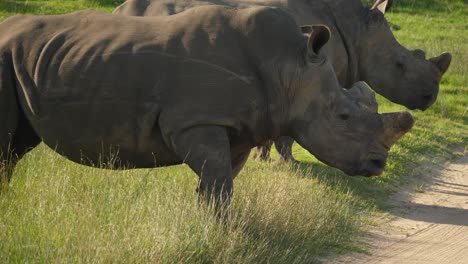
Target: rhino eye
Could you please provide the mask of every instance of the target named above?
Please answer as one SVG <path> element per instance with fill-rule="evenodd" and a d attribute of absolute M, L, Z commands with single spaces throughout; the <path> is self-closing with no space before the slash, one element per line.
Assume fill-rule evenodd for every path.
<path fill-rule="evenodd" d="M 348 120 L 350 116 L 347 114 L 339 114 L 338 117 L 342 120 Z"/>

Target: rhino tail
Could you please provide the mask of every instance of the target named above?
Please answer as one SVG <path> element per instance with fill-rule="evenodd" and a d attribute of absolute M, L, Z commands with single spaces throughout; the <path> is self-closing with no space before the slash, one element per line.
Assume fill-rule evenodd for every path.
<path fill-rule="evenodd" d="M 0 174 L 2 174 L 2 170 L 5 165 L 6 156 L 8 156 L 10 148 L 10 144 L 17 126 L 19 114 L 16 94 L 13 82 L 11 56 L 0 49 L 0 125 Z"/>
<path fill-rule="evenodd" d="M 25 115 L 20 105 L 18 98 L 18 92 L 16 88 L 15 73 L 12 57 L 8 52 L 2 52 L 0 47 L 0 137 L 0 192 L 10 179 L 14 168 L 18 160 L 26 153 L 40 143 L 40 138 L 34 130 Z"/>
<path fill-rule="evenodd" d="M 0 47 L 0 123 L 4 123 L 2 119 L 6 119 L 5 115 L 9 115 L 8 114 L 12 104 L 17 106 L 17 102 L 16 93 L 14 85 L 13 66 L 12 62 L 11 55 L 2 51 Z"/>

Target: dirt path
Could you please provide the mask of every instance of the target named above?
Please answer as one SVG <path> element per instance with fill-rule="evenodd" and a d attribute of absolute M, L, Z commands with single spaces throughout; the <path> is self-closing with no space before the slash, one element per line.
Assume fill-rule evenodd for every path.
<path fill-rule="evenodd" d="M 423 168 L 427 172 L 426 176 L 417 183 L 407 187 L 396 194 L 391 199 L 391 204 L 394 206 L 389 216 L 385 216 L 378 228 L 373 228 L 366 242 L 370 245 L 370 255 L 360 254 L 354 254 L 325 261 L 327 263 L 406 263 L 410 264 L 419 263 L 429 264 L 435 263 L 464 264 L 468 263 L 468 153 L 459 153 L 460 157 L 451 163 L 447 163 L 440 169 L 434 166 Z"/>

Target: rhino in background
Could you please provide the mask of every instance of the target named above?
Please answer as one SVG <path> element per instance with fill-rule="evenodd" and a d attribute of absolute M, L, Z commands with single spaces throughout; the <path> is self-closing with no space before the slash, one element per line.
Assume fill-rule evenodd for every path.
<path fill-rule="evenodd" d="M 69 160 L 87 165 L 98 164 L 103 150 L 118 148 L 120 162 L 138 168 L 158 167 L 186 163 L 200 178 L 198 190 L 210 200 L 213 196 L 218 204 L 231 198 L 234 179 L 245 163 L 252 147 L 282 136 L 290 136 L 319 159 L 352 175 L 372 176 L 381 174 L 385 166 L 389 148 L 414 125 L 412 117 L 408 112 L 377 114 L 375 107 L 375 97 L 365 84 L 358 83 L 349 90 L 341 88 L 328 58 L 320 52 L 330 38 L 330 31 L 324 26 L 302 27 L 311 34 L 305 36 L 292 17 L 281 9 L 260 7 L 237 10 L 223 6 L 206 6 L 191 9 L 173 16 L 154 18 L 121 17 L 96 11 L 87 11 L 55 16 L 14 16 L 0 23 L 0 119 L 4 122 L 0 128 L 0 151 L 12 153 L 16 162 L 27 151 L 42 141 Z"/>
<path fill-rule="evenodd" d="M 395 103 L 403 105 L 411 109 L 417 109 L 424 110 L 434 103 L 437 97 L 441 78 L 448 68 L 451 61 L 451 53 L 444 53 L 437 57 L 426 59 L 423 51 L 418 49 L 411 51 L 400 45 L 393 35 L 383 14 L 392 6 L 393 0 L 377 0 L 371 8 L 365 8 L 360 0 L 212 0 L 128 0 L 114 10 L 114 14 L 118 14 L 130 16 L 166 16 L 180 12 L 195 6 L 219 4 L 233 7 L 242 8 L 249 6 L 274 6 L 287 8 L 293 15 L 299 24 L 326 24 L 331 30 L 332 34 L 330 42 L 323 50 L 331 62 L 341 85 L 347 88 L 357 81 L 365 81 L 378 93 Z M 285 160 L 294 161 L 291 151 L 293 140 L 289 138 L 281 138 L 275 142 L 281 158 Z M 265 159 L 269 157 L 271 141 L 261 148 L 260 158 Z"/>

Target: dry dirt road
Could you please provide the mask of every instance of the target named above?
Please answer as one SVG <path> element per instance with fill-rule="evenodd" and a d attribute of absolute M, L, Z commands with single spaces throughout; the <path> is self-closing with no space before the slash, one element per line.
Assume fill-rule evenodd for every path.
<path fill-rule="evenodd" d="M 391 197 L 392 212 L 382 218 L 378 227 L 371 228 L 371 233 L 365 242 L 369 245 L 370 254 L 353 254 L 327 260 L 323 263 L 374 263 L 385 264 L 389 263 L 408 264 L 422 263 L 427 264 L 445 263 L 452 264 L 468 264 L 468 153 L 458 151 L 458 158 L 441 166 L 426 166 L 420 169 L 428 172 L 418 182 L 406 187 Z"/>

